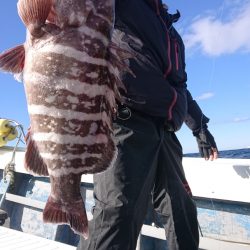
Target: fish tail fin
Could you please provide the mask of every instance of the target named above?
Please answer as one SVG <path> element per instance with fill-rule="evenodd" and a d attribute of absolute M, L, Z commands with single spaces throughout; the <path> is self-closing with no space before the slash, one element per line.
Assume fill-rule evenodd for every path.
<path fill-rule="evenodd" d="M 0 70 L 2 71 L 9 72 L 14 74 L 18 74 L 22 72 L 24 67 L 25 57 L 25 52 L 24 45 L 19 45 L 6 51 L 0 54 Z"/>
<path fill-rule="evenodd" d="M 41 0 L 19 0 L 17 5 L 18 11 L 18 13 L 23 22 L 28 29 L 32 36 L 36 37 L 40 37 L 45 33 L 42 29 L 48 17 L 52 7 L 53 0 L 45 0 L 47 1 Z"/>
<path fill-rule="evenodd" d="M 47 167 L 39 153 L 37 146 L 34 140 L 32 138 L 31 131 L 29 128 L 29 130 L 25 138 L 25 139 L 27 146 L 26 152 L 25 155 L 25 163 L 24 165 L 27 171 L 36 174 L 43 176 L 48 176 L 49 174 L 47 168 Z"/>
<path fill-rule="evenodd" d="M 82 199 L 75 202 L 71 202 L 70 204 L 64 204 L 54 201 L 52 197 L 50 196 L 43 211 L 43 221 L 46 223 L 66 224 L 70 225 L 71 229 L 76 233 L 82 235 L 86 240 L 88 237 L 88 221 L 85 208 L 84 203 Z"/>

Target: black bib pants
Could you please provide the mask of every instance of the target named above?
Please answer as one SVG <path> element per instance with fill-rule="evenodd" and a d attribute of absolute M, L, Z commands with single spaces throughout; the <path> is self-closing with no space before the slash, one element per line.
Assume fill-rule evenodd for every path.
<path fill-rule="evenodd" d="M 174 132 L 167 131 L 163 119 L 150 116 L 133 111 L 131 117 L 126 120 L 117 119 L 115 122 L 115 131 L 118 150 L 118 157 L 114 165 L 103 173 L 94 175 L 94 190 L 95 206 L 93 212 L 93 220 L 89 222 L 90 232 L 88 240 L 81 239 L 77 250 L 133 250 L 136 248 L 137 240 L 147 212 L 149 202 L 153 202 L 154 209 L 159 214 L 165 229 L 168 247 L 169 250 L 198 250 L 199 237 L 196 207 L 186 187 L 188 186 L 184 173 L 182 163 L 182 148 Z"/>

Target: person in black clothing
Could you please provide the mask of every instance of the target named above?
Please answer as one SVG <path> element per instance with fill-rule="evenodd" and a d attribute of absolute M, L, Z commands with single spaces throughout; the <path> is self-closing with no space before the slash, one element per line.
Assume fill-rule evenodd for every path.
<path fill-rule="evenodd" d="M 161 0 L 116 0 L 115 19 L 115 29 L 124 33 L 130 47 L 145 59 L 140 61 L 136 60 L 130 60 L 130 67 L 136 78 L 130 74 L 124 75 L 124 83 L 127 91 L 124 95 L 124 103 L 119 104 L 117 119 L 114 122 L 114 129 L 118 150 L 118 157 L 114 165 L 104 172 L 94 175 L 94 190 L 95 206 L 93 210 L 93 219 L 89 224 L 90 235 L 86 241 L 81 237 L 77 250 L 135 250 L 137 239 L 147 212 L 148 206 L 152 202 L 155 211 L 159 214 L 166 233 L 168 249 L 173 250 L 198 250 L 199 237 L 196 207 L 192 199 L 191 191 L 185 176 L 182 164 L 182 148 L 175 134 L 185 122 L 192 131 L 197 140 L 201 154 L 207 159 L 217 158 L 217 148 L 213 137 L 208 130 L 207 125 L 209 120 L 203 113 L 187 89 L 187 76 L 185 68 L 184 46 L 180 36 L 172 25 L 179 17 L 179 13 L 172 15 L 168 13 Z M 136 40 L 140 41 L 142 46 L 135 43 Z"/>

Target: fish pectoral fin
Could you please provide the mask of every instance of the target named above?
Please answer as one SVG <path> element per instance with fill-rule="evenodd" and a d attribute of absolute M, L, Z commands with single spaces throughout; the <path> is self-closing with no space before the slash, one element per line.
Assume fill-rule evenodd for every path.
<path fill-rule="evenodd" d="M 52 6 L 53 0 L 45 0 L 47 1 L 41 0 L 19 0 L 17 5 L 18 9 L 18 13 L 23 22 L 29 31 L 31 35 L 37 38 L 41 37 L 44 33 L 42 29 L 50 13 Z"/>
<path fill-rule="evenodd" d="M 25 52 L 24 45 L 19 45 L 6 51 L 0 54 L 0 70 L 7 72 L 13 73 L 14 74 L 21 73 L 23 70 L 25 59 Z"/>
<path fill-rule="evenodd" d="M 66 224 L 70 225 L 71 229 L 76 233 L 83 236 L 86 240 L 88 237 L 88 221 L 83 201 L 70 202 L 68 205 L 60 203 L 54 201 L 52 197 L 50 196 L 43 211 L 43 220 L 45 223 Z"/>
<path fill-rule="evenodd" d="M 129 66 L 129 59 L 134 59 L 137 63 L 144 62 L 146 61 L 146 57 L 142 55 L 141 54 L 141 48 L 143 47 L 143 43 L 138 39 L 132 36 L 126 34 L 118 29 L 114 29 L 112 35 L 111 43 L 109 45 L 109 54 L 114 61 L 114 65 L 122 72 L 120 73 L 125 73 L 127 72 L 131 74 L 135 77 L 134 73 L 131 70 Z"/>
<path fill-rule="evenodd" d="M 124 85 L 122 80 L 123 78 L 123 74 L 128 73 L 132 75 L 134 77 L 136 77 L 129 65 L 129 60 L 132 59 L 136 60 L 138 62 L 139 60 L 137 50 L 142 46 L 139 41 L 136 40 L 129 37 L 123 32 L 115 28 L 112 34 L 112 39 L 109 45 L 108 50 L 109 69 L 112 75 L 116 77 L 114 84 L 115 84 L 114 88 L 120 89 L 126 92 L 126 89 Z M 116 93 L 116 97 L 119 101 L 119 92 L 115 91 Z"/>
<path fill-rule="evenodd" d="M 49 175 L 47 167 L 39 153 L 37 146 L 31 135 L 31 131 L 29 130 L 27 134 L 25 139 L 26 141 L 27 147 L 25 155 L 25 162 L 24 164 L 27 171 L 42 176 L 47 176 Z"/>

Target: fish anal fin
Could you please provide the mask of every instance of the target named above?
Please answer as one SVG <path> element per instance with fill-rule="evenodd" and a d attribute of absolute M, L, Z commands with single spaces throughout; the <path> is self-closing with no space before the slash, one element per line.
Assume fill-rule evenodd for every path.
<path fill-rule="evenodd" d="M 19 45 L 6 51 L 0 54 L 0 70 L 7 72 L 14 73 L 14 74 L 21 73 L 23 70 L 24 65 L 25 61 L 25 52 L 24 45 Z"/>
<path fill-rule="evenodd" d="M 18 13 L 23 22 L 28 29 L 32 36 L 36 37 L 40 37 L 45 33 L 42 29 L 48 17 L 52 7 L 53 0 L 45 0 L 47 1 L 41 0 L 19 0 L 17 5 L 18 11 Z"/>
<path fill-rule="evenodd" d="M 84 203 L 82 199 L 75 202 L 72 202 L 68 204 L 64 204 L 57 202 L 50 196 L 43 211 L 43 220 L 45 223 L 64 224 L 68 224 L 75 233 L 82 235 L 85 239 L 88 238 L 88 221 L 85 208 Z"/>
<path fill-rule="evenodd" d="M 25 161 L 24 165 L 27 171 L 33 173 L 37 175 L 43 176 L 47 176 L 49 175 L 47 167 L 39 153 L 37 146 L 31 135 L 31 131 L 29 130 L 25 138 L 27 146 L 25 156 Z"/>

